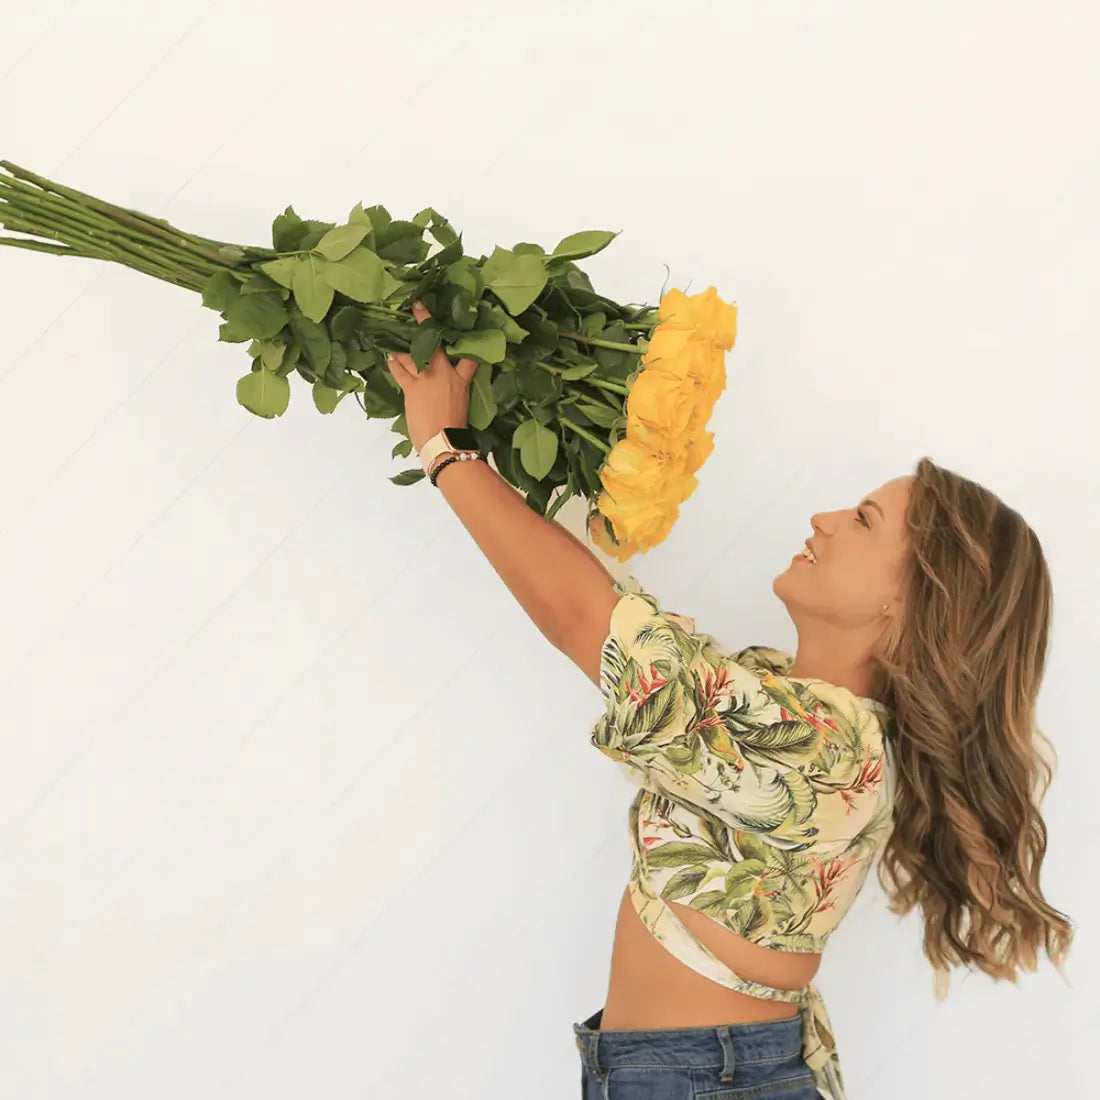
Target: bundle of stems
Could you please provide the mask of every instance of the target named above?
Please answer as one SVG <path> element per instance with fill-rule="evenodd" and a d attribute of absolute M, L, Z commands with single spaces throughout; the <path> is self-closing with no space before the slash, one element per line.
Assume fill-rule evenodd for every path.
<path fill-rule="evenodd" d="M 184 232 L 162 219 L 119 206 L 47 179 L 8 161 L 0 161 L 0 245 L 60 256 L 74 256 L 116 263 L 196 293 L 223 318 L 218 339 L 248 345 L 252 368 L 237 383 L 237 401 L 265 420 L 283 415 L 289 404 L 292 372 L 311 385 L 316 409 L 330 414 L 350 392 L 368 417 L 393 418 L 392 430 L 404 437 L 393 448 L 393 457 L 411 454 L 401 389 L 384 363 L 389 351 L 408 351 L 422 370 L 438 348 L 480 363 L 471 386 L 469 425 L 501 474 L 549 519 L 572 494 L 590 500 L 589 530 L 602 548 L 622 560 L 663 540 L 696 482 L 694 475 L 714 445 L 704 426 L 725 385 L 724 354 L 736 339 L 736 306 L 721 302 L 713 288 L 689 298 L 676 289 L 662 296 L 660 306 L 624 305 L 597 293 L 576 261 L 605 249 L 618 234 L 592 229 L 567 236 L 551 253 L 527 241 L 482 257 L 466 256 L 461 236 L 431 207 L 406 220 L 394 219 L 383 206 L 355 207 L 341 224 L 300 218 L 290 205 L 272 224 L 272 247 L 245 246 Z M 396 485 L 411 485 L 426 476 L 419 466 L 390 477 Z M 410 308 L 417 299 L 428 307 L 432 320 L 419 325 Z"/>

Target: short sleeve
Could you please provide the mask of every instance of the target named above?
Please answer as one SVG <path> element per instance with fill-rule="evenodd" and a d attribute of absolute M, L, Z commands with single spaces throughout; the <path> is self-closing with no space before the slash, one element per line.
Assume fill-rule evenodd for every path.
<path fill-rule="evenodd" d="M 611 614 L 608 634 L 601 649 L 600 686 L 606 709 L 590 733 L 593 746 L 624 765 L 650 789 L 707 810 L 733 827 L 799 841 L 817 833 L 808 823 L 818 802 L 815 788 L 832 792 L 856 782 L 867 750 L 857 721 L 838 720 L 804 685 L 787 679 L 758 658 L 762 652 L 785 658 L 783 652 L 754 646 L 733 653 L 708 634 L 697 632 L 693 618 L 664 610 L 632 575 L 614 586 L 620 597 Z"/>

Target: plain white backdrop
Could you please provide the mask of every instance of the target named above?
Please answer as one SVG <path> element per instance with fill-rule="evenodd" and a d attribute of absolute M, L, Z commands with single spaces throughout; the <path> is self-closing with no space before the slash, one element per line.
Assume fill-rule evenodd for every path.
<path fill-rule="evenodd" d="M 628 567 L 663 602 L 730 644 L 795 647 L 794 627 L 770 585 L 810 533 L 813 512 L 848 506 L 925 455 L 991 487 L 1038 531 L 1053 574 L 1057 610 L 1038 718 L 1061 754 L 1045 815 L 1051 838 L 1042 887 L 1080 926 L 1064 980 L 1048 962 L 1015 986 L 957 974 L 947 1003 L 935 1003 L 918 917 L 892 918 L 873 879 L 831 943 L 818 979 L 833 1017 L 851 1100 L 1016 1100 L 1085 1090 L 1099 1028 L 1095 698 L 1100 395 L 1095 338 L 1100 177 L 1096 6 L 1082 2 L 555 2 L 290 3 L 285 0 L 0 0 L 0 158 L 206 236 L 268 245 L 271 219 L 290 203 L 302 216 L 340 222 L 358 200 L 406 217 L 431 204 L 451 219 L 471 254 L 599 227 L 622 235 L 585 267 L 598 290 L 621 301 L 656 303 L 664 283 L 739 301 L 740 335 L 712 423 L 717 445 L 671 537 Z M 395 435 L 349 400 L 323 418 L 298 377 L 284 418 L 256 420 L 234 400 L 246 346 L 217 343 L 218 316 L 186 292 L 116 266 L 3 250 L 0 274 L 0 1097 L 37 1098 L 555 1100 L 579 1095 L 580 1066 L 570 1027 L 604 1003 L 615 910 L 629 870 L 627 778 L 587 742 L 602 705 L 596 688 L 539 634 L 435 489 L 393 487 Z M 570 505 L 559 519 L 578 533 L 581 511 Z"/>

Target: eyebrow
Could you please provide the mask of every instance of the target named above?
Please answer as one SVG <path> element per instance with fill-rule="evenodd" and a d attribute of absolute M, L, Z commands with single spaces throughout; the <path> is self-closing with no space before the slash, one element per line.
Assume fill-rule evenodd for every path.
<path fill-rule="evenodd" d="M 869 498 L 868 498 L 861 502 L 862 505 L 868 505 L 877 509 L 884 521 L 886 517 L 880 505 L 875 501 Z"/>

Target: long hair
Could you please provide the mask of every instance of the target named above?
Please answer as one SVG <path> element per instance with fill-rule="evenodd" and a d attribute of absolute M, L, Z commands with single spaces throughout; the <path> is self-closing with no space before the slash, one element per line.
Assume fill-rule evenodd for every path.
<path fill-rule="evenodd" d="M 1048 835 L 1038 808 L 1052 780 L 1056 755 L 1052 744 L 1035 723 L 1036 700 L 1046 661 L 1052 613 L 1052 584 L 1039 539 L 1019 514 L 981 486 L 922 458 L 918 463 L 906 515 L 911 550 L 900 615 L 893 620 L 872 659 L 876 694 L 891 710 L 890 744 L 897 767 L 893 825 L 879 863 L 878 875 L 897 916 L 919 906 L 924 920 L 924 953 L 934 967 L 936 996 L 945 997 L 950 967 L 978 968 L 995 978 L 1016 981 L 1019 969 L 1036 970 L 1040 947 L 1059 967 L 1073 938 L 1071 921 L 1046 901 L 1038 883 Z"/>

